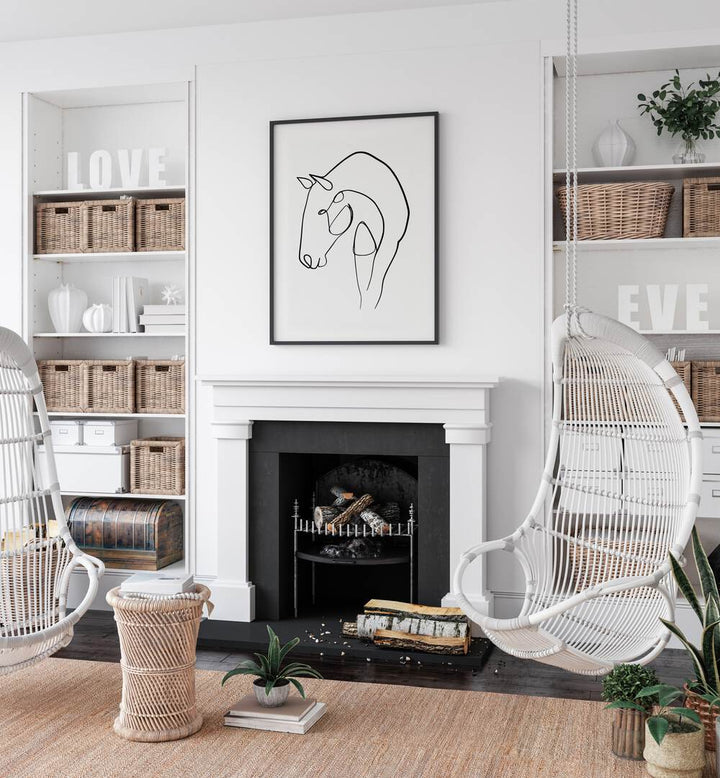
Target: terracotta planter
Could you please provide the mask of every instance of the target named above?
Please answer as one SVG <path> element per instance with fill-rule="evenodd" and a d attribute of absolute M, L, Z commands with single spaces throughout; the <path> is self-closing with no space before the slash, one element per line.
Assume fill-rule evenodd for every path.
<path fill-rule="evenodd" d="M 618 757 L 635 760 L 642 760 L 645 743 L 645 725 L 647 714 L 631 709 L 615 709 L 612 727 L 612 752 Z"/>
<path fill-rule="evenodd" d="M 715 751 L 717 742 L 715 728 L 715 721 L 720 713 L 720 709 L 714 706 L 711 708 L 709 703 L 692 690 L 685 684 L 683 688 L 686 694 L 685 703 L 685 707 L 695 710 L 699 715 L 704 728 L 705 736 L 705 748 L 710 751 Z"/>
<path fill-rule="evenodd" d="M 701 778 L 705 764 L 704 733 L 702 729 L 687 733 L 670 733 L 665 735 L 661 744 L 657 744 L 646 725 L 644 757 L 647 763 L 646 767 L 649 774 L 655 778 Z"/>

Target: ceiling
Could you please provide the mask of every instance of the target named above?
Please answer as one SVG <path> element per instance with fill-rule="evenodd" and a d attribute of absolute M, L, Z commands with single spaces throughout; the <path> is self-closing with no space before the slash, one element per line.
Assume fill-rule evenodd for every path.
<path fill-rule="evenodd" d="M 124 0 L 119 5 L 102 0 L 9 0 L 0 0 L 0 42 L 161 29 L 330 15 L 461 5 L 493 0 L 208 0 Z"/>

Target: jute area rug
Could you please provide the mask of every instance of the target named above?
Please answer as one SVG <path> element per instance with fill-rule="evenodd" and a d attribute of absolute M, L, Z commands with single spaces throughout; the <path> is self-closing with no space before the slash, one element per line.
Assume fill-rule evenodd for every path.
<path fill-rule="evenodd" d="M 100 776 L 198 778 L 250 777 L 297 778 L 383 778 L 393 776 L 445 778 L 451 776 L 501 778 L 601 778 L 605 776 L 645 777 L 644 765 L 615 759 L 610 752 L 608 711 L 595 702 L 331 681 L 311 681 L 306 685 L 311 694 L 329 705 L 328 714 L 305 736 L 223 728 L 222 715 L 236 699 L 249 690 L 251 680 L 242 678 L 220 688 L 221 673 L 197 671 L 197 697 L 205 722 L 200 732 L 187 739 L 170 743 L 146 744 L 123 741 L 111 731 L 122 687 L 120 665 L 53 658 L 24 671 L 0 679 L 0 776 L 85 777 Z"/>

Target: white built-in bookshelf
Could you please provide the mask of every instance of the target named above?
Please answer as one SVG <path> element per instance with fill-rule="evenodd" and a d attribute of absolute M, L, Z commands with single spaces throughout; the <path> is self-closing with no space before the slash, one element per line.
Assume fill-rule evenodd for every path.
<path fill-rule="evenodd" d="M 25 131 L 24 146 L 24 337 L 32 346 L 36 359 L 85 359 L 168 358 L 184 355 L 186 366 L 186 414 L 49 413 L 52 419 L 131 418 L 138 422 L 138 437 L 184 436 L 186 441 L 186 494 L 178 496 L 62 492 L 65 505 L 78 496 L 98 497 L 157 498 L 173 500 L 183 507 L 185 519 L 185 559 L 168 567 L 174 571 L 190 570 L 189 550 L 192 484 L 188 469 L 193 447 L 191 417 L 193 401 L 192 382 L 193 368 L 189 334 L 193 316 L 188 227 L 190 220 L 189 164 L 190 154 L 190 85 L 185 83 L 66 90 L 24 95 Z M 53 254 L 36 254 L 34 235 L 34 210 L 37 203 L 120 198 L 124 195 L 146 200 L 162 197 L 186 197 L 185 251 L 114 252 Z M 115 276 L 133 276 L 148 279 L 148 303 L 160 304 L 162 287 L 171 283 L 182 290 L 187 312 L 184 332 L 176 334 L 55 332 L 48 313 L 48 292 L 62 283 L 71 283 L 87 292 L 88 304 L 112 302 L 112 281 Z M 113 183 L 120 182 L 117 158 L 118 149 L 165 148 L 164 185 L 89 189 L 89 154 L 99 149 L 107 150 L 112 157 Z M 78 152 L 81 190 L 68 188 L 67 152 Z M 128 571 L 115 569 L 106 571 L 113 587 Z M 143 156 L 139 181 L 148 181 L 147 159 Z"/>

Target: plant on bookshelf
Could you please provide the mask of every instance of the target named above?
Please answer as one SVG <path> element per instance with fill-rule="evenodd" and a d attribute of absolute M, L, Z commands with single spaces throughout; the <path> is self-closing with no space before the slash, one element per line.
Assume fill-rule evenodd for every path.
<path fill-rule="evenodd" d="M 300 639 L 296 637 L 283 646 L 273 629 L 267 624 L 269 642 L 267 654 L 255 653 L 258 661 L 246 660 L 225 675 L 222 680 L 222 686 L 234 675 L 252 675 L 257 677 L 252 685 L 258 702 L 265 707 L 276 707 L 282 705 L 287 701 L 290 682 L 295 686 L 303 699 L 305 698 L 304 688 L 297 678 L 302 677 L 323 678 L 319 672 L 307 664 L 296 662 L 283 664 L 284 658 L 299 644 Z"/>
<path fill-rule="evenodd" d="M 637 94 L 641 115 L 648 114 L 654 125 L 658 136 L 665 130 L 673 137 L 680 135 L 682 143 L 672 160 L 678 164 L 703 163 L 706 155 L 697 149 L 697 143 L 699 139 L 709 140 L 720 136 L 720 125 L 715 121 L 720 108 L 720 71 L 714 79 L 707 73 L 705 79 L 699 79 L 696 88 L 694 82 L 683 87 L 678 69 L 670 79 L 663 84 L 648 97 L 642 93 Z"/>

